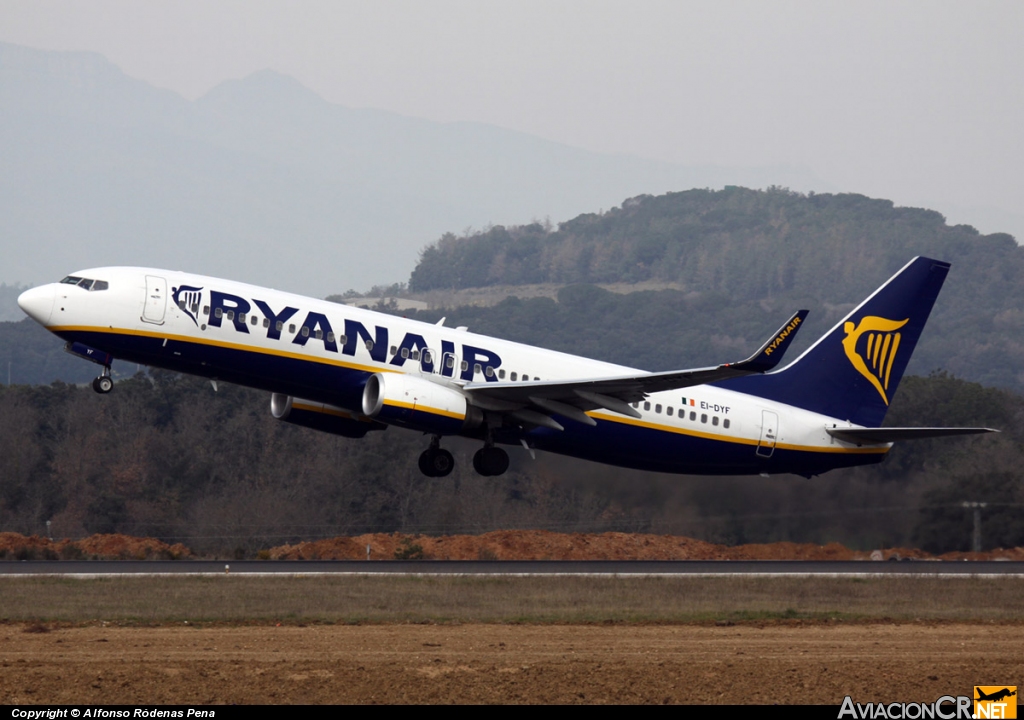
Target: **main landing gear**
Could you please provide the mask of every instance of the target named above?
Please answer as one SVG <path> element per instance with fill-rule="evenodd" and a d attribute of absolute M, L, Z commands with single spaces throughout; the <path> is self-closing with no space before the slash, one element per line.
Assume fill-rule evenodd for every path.
<path fill-rule="evenodd" d="M 444 477 L 450 474 L 454 467 L 454 458 L 450 452 L 439 447 L 440 437 L 435 435 L 432 439 L 429 448 L 420 455 L 418 463 L 420 471 L 427 477 Z"/>
<path fill-rule="evenodd" d="M 101 375 L 93 380 L 92 387 L 94 391 L 100 394 L 108 394 L 113 388 L 113 382 L 110 373 L 110 366 L 105 366 Z"/>
<path fill-rule="evenodd" d="M 449 475 L 454 467 L 454 459 L 451 453 L 439 446 L 440 436 L 434 435 L 429 446 L 419 457 L 418 466 L 423 475 L 430 477 L 444 477 Z M 473 460 L 473 466 L 476 472 L 483 476 L 496 476 L 504 474 L 509 466 L 509 457 L 505 450 L 495 446 L 489 438 L 487 444 L 475 453 Z"/>
<path fill-rule="evenodd" d="M 475 453 L 473 459 L 473 466 L 477 473 L 483 476 L 496 476 L 501 475 L 509 468 L 509 457 L 505 450 L 492 445 L 486 446 Z"/>

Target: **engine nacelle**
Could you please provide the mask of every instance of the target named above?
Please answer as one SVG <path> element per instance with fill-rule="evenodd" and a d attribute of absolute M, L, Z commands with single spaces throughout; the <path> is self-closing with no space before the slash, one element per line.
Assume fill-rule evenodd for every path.
<path fill-rule="evenodd" d="M 416 376 L 396 373 L 376 373 L 369 378 L 365 387 L 362 402 L 363 414 L 383 422 L 438 435 L 453 435 L 478 426 L 482 423 L 483 415 L 479 409 L 470 405 L 464 395 L 457 390 Z"/>
<path fill-rule="evenodd" d="M 369 431 L 387 429 L 387 425 L 368 418 L 364 418 L 332 405 L 297 398 L 277 393 L 271 395 L 271 413 L 274 418 L 289 423 L 333 434 L 351 438 L 361 438 Z"/>

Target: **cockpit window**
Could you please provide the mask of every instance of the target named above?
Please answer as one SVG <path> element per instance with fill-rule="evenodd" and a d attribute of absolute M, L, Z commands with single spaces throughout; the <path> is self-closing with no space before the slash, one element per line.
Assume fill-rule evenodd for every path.
<path fill-rule="evenodd" d="M 108 281 L 96 280 L 74 276 L 68 276 L 59 282 L 62 284 L 76 285 L 88 291 L 98 291 L 107 290 L 109 286 Z"/>

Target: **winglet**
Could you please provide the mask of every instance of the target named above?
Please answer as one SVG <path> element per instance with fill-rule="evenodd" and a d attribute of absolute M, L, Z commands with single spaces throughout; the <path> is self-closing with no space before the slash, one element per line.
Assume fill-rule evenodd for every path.
<path fill-rule="evenodd" d="M 805 309 L 796 312 L 756 353 L 746 360 L 726 366 L 754 373 L 764 373 L 777 366 L 791 344 L 809 311 Z"/>

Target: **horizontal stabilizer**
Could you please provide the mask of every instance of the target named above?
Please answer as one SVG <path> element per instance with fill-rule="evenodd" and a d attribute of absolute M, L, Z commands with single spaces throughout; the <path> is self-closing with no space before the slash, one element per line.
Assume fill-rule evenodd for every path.
<path fill-rule="evenodd" d="M 996 429 L 975 427 L 958 428 L 942 427 L 918 427 L 904 428 L 884 427 L 882 428 L 826 428 L 826 432 L 831 436 L 846 442 L 862 444 L 884 444 L 904 440 L 923 439 L 939 437 L 1000 432 Z"/>

